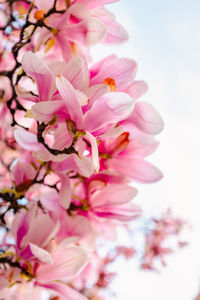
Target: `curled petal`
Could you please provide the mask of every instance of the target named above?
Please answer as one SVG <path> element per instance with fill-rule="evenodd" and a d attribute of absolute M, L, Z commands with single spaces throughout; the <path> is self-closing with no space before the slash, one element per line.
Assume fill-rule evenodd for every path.
<path fill-rule="evenodd" d="M 49 252 L 39 247 L 38 246 L 31 243 L 29 245 L 31 251 L 33 255 L 41 261 L 48 264 L 52 264 L 53 262 L 52 256 L 51 256 Z"/>
<path fill-rule="evenodd" d="M 37 55 L 31 52 L 26 52 L 28 53 L 25 53 L 22 59 L 22 66 L 26 73 L 28 75 L 34 79 L 36 81 L 38 89 L 40 100 L 44 101 L 49 99 L 50 94 L 53 81 L 53 75 L 52 73 L 45 63 Z"/>
<path fill-rule="evenodd" d="M 164 124 L 162 117 L 160 115 L 155 109 L 152 105 L 146 102 L 137 102 L 135 106 L 135 110 L 134 110 L 132 118 L 131 118 L 139 128 L 141 130 L 149 134 L 157 134 L 163 130 Z"/>

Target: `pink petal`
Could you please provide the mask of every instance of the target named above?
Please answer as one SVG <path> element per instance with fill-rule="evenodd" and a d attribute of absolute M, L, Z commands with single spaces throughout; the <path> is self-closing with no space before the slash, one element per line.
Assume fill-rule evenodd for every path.
<path fill-rule="evenodd" d="M 67 159 L 60 162 L 52 162 L 51 165 L 51 169 L 55 171 L 56 172 L 65 172 L 72 171 L 72 170 L 79 173 L 80 174 L 85 177 L 89 177 L 93 174 L 94 170 L 93 164 L 91 162 L 91 158 L 89 157 L 81 157 L 81 159 L 75 155 L 70 155 Z"/>
<path fill-rule="evenodd" d="M 89 9 L 93 9 L 97 7 L 103 6 L 107 4 L 119 1 L 120 0 L 77 0 L 77 3 L 80 3 L 88 7 Z"/>
<path fill-rule="evenodd" d="M 94 45 L 100 41 L 105 35 L 105 27 L 103 23 L 99 20 L 96 18 L 91 17 L 87 19 L 80 22 L 76 24 L 67 25 L 62 31 L 63 31 L 63 35 L 65 35 L 69 40 L 86 47 L 90 47 Z"/>
<path fill-rule="evenodd" d="M 68 244 L 64 245 L 63 243 L 63 246 L 58 248 L 54 254 L 53 257 L 53 264 L 49 265 L 40 265 L 37 270 L 36 272 L 36 276 L 37 280 L 41 282 L 58 280 L 69 281 L 71 280 L 80 273 L 86 264 L 87 262 L 87 255 L 85 251 L 81 248 L 76 246 L 69 246 Z"/>
<path fill-rule="evenodd" d="M 124 128 L 124 130 L 129 132 L 130 134 L 130 138 L 133 139 L 140 144 L 146 146 L 146 145 L 150 145 L 152 144 L 156 141 L 154 136 L 146 133 L 140 130 L 132 121 L 131 116 L 125 120 L 121 122 L 120 121 L 120 125 Z"/>
<path fill-rule="evenodd" d="M 44 10 L 46 12 L 53 7 L 54 1 L 55 0 L 34 0 L 34 4 L 36 5 L 38 9 Z"/>
<path fill-rule="evenodd" d="M 136 196 L 137 192 L 137 190 L 131 187 L 123 185 L 111 185 L 93 194 L 90 201 L 92 205 L 93 208 L 99 208 L 103 206 L 110 205 L 120 205 L 129 202 Z"/>
<path fill-rule="evenodd" d="M 94 85 L 90 87 L 87 91 L 87 94 L 90 100 L 89 103 L 90 107 L 92 105 L 94 101 L 106 93 L 110 92 L 110 87 L 108 85 L 102 84 L 97 84 L 99 85 Z"/>
<path fill-rule="evenodd" d="M 75 290 L 71 288 L 65 284 L 63 284 L 56 282 L 48 283 L 44 283 L 38 282 L 38 285 L 47 289 L 50 289 L 54 291 L 60 295 L 64 300 L 87 300 L 87 298 Z"/>
<path fill-rule="evenodd" d="M 13 222 L 12 227 L 12 232 L 15 237 L 16 235 L 17 246 L 18 250 L 21 246 L 21 242 L 24 237 L 28 232 L 32 222 L 35 217 L 36 209 L 37 209 L 36 205 L 32 204 L 30 208 L 29 206 L 29 211 L 28 213 L 24 210 L 19 213 L 21 214 L 17 214 Z"/>
<path fill-rule="evenodd" d="M 103 83 L 106 78 L 111 78 L 115 80 L 117 90 L 122 90 L 134 77 L 137 71 L 137 63 L 131 59 L 125 58 L 119 58 L 113 55 L 112 55 L 103 60 L 91 69 L 91 72 L 95 71 L 97 73 L 96 76 L 92 77 L 90 84 L 92 85 L 94 84 Z M 95 70 L 96 66 L 98 69 Z"/>
<path fill-rule="evenodd" d="M 86 96 L 83 92 L 76 90 L 76 95 L 81 106 L 84 106 L 88 104 L 90 100 L 88 97 L 89 96 Z"/>
<path fill-rule="evenodd" d="M 138 157 L 134 159 L 122 159 L 120 156 L 120 159 L 112 159 L 112 162 L 109 163 L 110 167 L 111 167 L 118 171 L 122 174 L 131 178 L 138 182 L 145 183 L 152 183 L 161 180 L 163 176 L 160 170 L 158 169 L 150 163 L 145 161 L 144 159 Z"/>
<path fill-rule="evenodd" d="M 28 75 L 34 79 L 37 85 L 40 99 L 41 101 L 45 101 L 49 99 L 50 94 L 53 81 L 53 75 L 52 73 L 45 63 L 40 58 L 40 57 L 35 54 L 31 52 L 26 52 L 28 53 L 25 53 L 22 59 L 22 66 L 26 73 Z"/>
<path fill-rule="evenodd" d="M 72 54 L 71 47 L 70 43 L 67 37 L 68 36 L 63 35 L 62 33 L 58 33 L 55 37 L 55 39 L 57 42 L 60 48 L 62 53 L 63 59 L 67 62 L 72 58 Z"/>
<path fill-rule="evenodd" d="M 135 108 L 133 114 L 131 118 L 134 123 L 138 126 L 140 130 L 144 131 L 145 133 L 152 134 L 157 134 L 163 130 L 164 124 L 163 120 L 160 115 L 155 109 L 152 105 L 146 102 L 138 102 L 135 104 Z"/>
<path fill-rule="evenodd" d="M 75 161 L 73 155 L 70 155 L 68 158 L 60 162 L 52 162 L 51 165 L 51 169 L 55 171 L 56 172 L 66 172 L 76 169 L 76 166 Z"/>
<path fill-rule="evenodd" d="M 66 147 L 67 148 L 71 146 L 73 139 L 72 135 L 68 131 L 66 123 L 60 123 L 58 127 L 54 130 L 54 143 L 53 148 L 56 149 L 62 150 Z"/>
<path fill-rule="evenodd" d="M 101 19 L 104 24 L 106 28 L 106 35 L 102 42 L 105 44 L 119 44 L 125 42 L 128 38 L 128 34 L 125 28 L 115 21 L 114 19 L 105 17 L 101 17 Z"/>
<path fill-rule="evenodd" d="M 14 136 L 16 141 L 20 146 L 26 150 L 31 151 L 38 151 L 43 149 L 43 147 L 42 145 L 38 143 L 36 135 L 32 133 L 22 129 L 17 129 L 15 130 L 14 131 Z"/>
<path fill-rule="evenodd" d="M 42 214 L 36 217 L 35 216 L 35 220 L 32 225 L 29 231 L 23 239 L 21 243 L 21 247 L 25 247 L 29 244 L 32 243 L 42 248 L 46 246 L 47 246 L 48 242 L 53 238 L 58 231 L 59 229 L 59 224 L 58 222 L 56 223 L 52 220 L 48 214 Z"/>
<path fill-rule="evenodd" d="M 94 103 L 91 109 L 85 114 L 84 127 L 86 129 L 91 132 L 92 131 L 102 128 L 108 125 L 117 123 L 122 120 L 128 117 L 132 112 L 134 107 L 134 103 L 132 98 L 127 94 L 120 92 L 110 92 L 97 99 Z"/>
<path fill-rule="evenodd" d="M 148 156 L 154 152 L 158 147 L 160 142 L 156 141 L 154 143 L 147 145 L 142 145 L 135 141 L 130 141 L 128 145 L 124 152 L 120 155 L 126 156 L 127 159 L 129 157 L 131 160 L 134 156 L 137 157 L 144 157 Z"/>
<path fill-rule="evenodd" d="M 40 102 L 33 105 L 31 109 L 32 113 L 34 118 L 40 122 L 48 122 L 53 118 L 55 114 L 59 114 L 59 111 L 65 110 L 64 104 L 62 100 L 58 100 L 54 101 L 50 101 Z"/>
<path fill-rule="evenodd" d="M 18 97 L 28 101 L 35 102 L 37 103 L 39 100 L 39 98 L 38 97 L 33 95 L 29 92 L 27 91 L 22 87 L 18 85 L 16 85 L 15 90 Z"/>
<path fill-rule="evenodd" d="M 83 91 L 89 87 L 89 73 L 87 65 L 85 61 L 79 57 L 73 57 L 68 63 L 62 75 L 69 81 L 70 81 L 74 88 L 79 90 Z"/>
<path fill-rule="evenodd" d="M 11 166 L 11 171 L 14 178 L 15 184 L 17 186 L 22 183 L 26 182 L 28 180 L 33 180 L 36 174 L 36 170 L 32 167 L 32 165 L 25 163 L 21 161 L 18 161 L 15 165 Z"/>
<path fill-rule="evenodd" d="M 124 222 L 130 221 L 138 217 L 141 213 L 141 209 L 137 205 L 130 203 L 126 203 L 126 204 L 118 206 L 108 206 L 95 210 L 95 213 L 97 216 L 109 219 L 112 219 Z"/>
<path fill-rule="evenodd" d="M 75 122 L 77 126 L 81 126 L 83 115 L 81 107 L 78 100 L 74 89 L 70 82 L 62 76 L 57 76 L 56 79 L 56 85 L 59 91 L 60 95 L 61 95 L 66 106 L 72 121 L 74 121 Z"/>
<path fill-rule="evenodd" d="M 147 86 L 146 82 L 141 80 L 142 81 L 135 81 L 128 86 L 124 91 L 125 92 L 132 96 L 134 100 L 136 100 L 144 94 L 148 90 L 148 86 Z"/>
<path fill-rule="evenodd" d="M 2 277 L 0 279 L 0 284 L 1 298 L 4 299 L 9 299 L 11 295 L 12 292 L 10 288 L 9 289 L 10 282 L 6 279 Z M 84 300 L 86 300 L 85 298 Z"/>
<path fill-rule="evenodd" d="M 75 156 L 74 159 L 76 163 L 76 168 L 78 173 L 85 177 L 91 177 L 94 172 L 94 166 L 90 157 L 84 157 L 84 156 L 80 159 L 79 157 Z M 97 171 L 98 169 L 98 162 L 97 164 Z"/>
<path fill-rule="evenodd" d="M 39 247 L 38 246 L 31 243 L 29 243 L 30 249 L 33 255 L 41 261 L 48 264 L 52 264 L 53 262 L 52 255 L 51 257 L 50 253 L 43 249 Z"/>
<path fill-rule="evenodd" d="M 38 51 L 40 50 L 40 48 L 45 41 L 46 41 L 53 36 L 52 35 L 52 34 L 47 28 L 43 27 L 41 28 L 37 28 L 37 38 L 34 40 L 35 44 L 35 50 Z"/>
<path fill-rule="evenodd" d="M 90 142 L 91 146 L 92 154 L 93 164 L 96 171 L 97 172 L 98 172 L 100 167 L 99 162 L 99 158 L 98 147 L 97 142 L 94 136 L 92 135 L 88 132 L 86 132 L 85 138 Z"/>
<path fill-rule="evenodd" d="M 50 191 L 45 191 L 45 193 L 41 194 L 40 199 L 42 204 L 44 208 L 48 210 L 49 212 L 54 213 L 59 215 L 59 213 L 63 211 L 63 209 L 60 204 L 59 200 L 59 196 L 57 191 L 53 189 L 50 189 Z"/>
<path fill-rule="evenodd" d="M 60 202 L 63 208 L 68 209 L 70 205 L 72 193 L 72 190 L 69 177 L 66 175 L 62 174 L 58 174 L 61 180 L 61 184 L 59 196 Z"/>

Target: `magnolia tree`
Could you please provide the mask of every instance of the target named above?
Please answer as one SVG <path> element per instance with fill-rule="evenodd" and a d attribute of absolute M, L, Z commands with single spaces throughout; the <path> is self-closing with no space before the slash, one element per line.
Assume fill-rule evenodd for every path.
<path fill-rule="evenodd" d="M 137 100 L 147 91 L 147 84 L 142 80 L 136 80 L 137 65 L 135 61 L 129 58 L 120 58 L 115 55 L 103 57 L 101 61 L 93 63 L 89 48 L 98 43 L 109 45 L 122 43 L 128 39 L 127 31 L 116 21 L 114 15 L 104 6 L 116 0 L 18 0 L 0 0 L 0 11 L 0 186 L 0 299 L 42 299 L 43 292 L 47 291 L 48 299 L 89 300 L 104 299 L 100 291 L 107 287 L 113 275 L 107 268 L 119 255 L 129 258 L 135 256 L 134 244 L 130 247 L 119 244 L 107 254 L 100 255 L 100 248 L 105 247 L 110 240 L 117 240 L 117 229 L 121 226 L 130 233 L 130 228 L 127 223 L 141 216 L 141 208 L 133 203 L 137 191 L 131 182 L 152 183 L 162 179 L 162 174 L 157 167 L 146 161 L 146 157 L 153 153 L 159 144 L 155 137 L 163 128 L 163 120 L 151 104 Z M 145 269 L 155 269 L 155 259 L 164 264 L 164 256 L 172 250 L 163 243 L 169 236 L 178 234 L 183 224 L 182 220 L 174 217 L 168 211 L 162 218 L 151 220 L 153 226 L 144 232 L 145 248 L 141 257 L 141 267 Z"/>

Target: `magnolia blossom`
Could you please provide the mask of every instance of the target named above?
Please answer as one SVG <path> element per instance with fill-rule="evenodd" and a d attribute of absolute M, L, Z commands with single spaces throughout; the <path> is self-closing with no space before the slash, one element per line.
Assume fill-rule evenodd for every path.
<path fill-rule="evenodd" d="M 75 88 L 67 79 L 61 75 L 57 75 L 54 79 L 53 75 L 49 69 L 41 63 L 39 71 L 36 66 L 41 62 L 34 54 L 28 53 L 25 55 L 23 65 L 28 74 L 32 75 L 35 80 L 36 80 L 41 101 L 31 107 L 31 112 L 26 116 L 31 116 L 39 122 L 50 122 L 56 115 L 56 120 L 62 124 L 66 124 L 65 128 L 61 127 L 59 131 L 57 123 L 55 128 L 57 136 L 56 135 L 54 144 L 56 145 L 57 149 L 70 146 L 73 142 L 73 138 L 78 139 L 83 137 L 90 142 L 92 150 L 92 155 L 94 166 L 97 171 L 99 170 L 98 149 L 96 139 L 108 131 L 112 127 L 120 121 L 128 117 L 131 113 L 134 107 L 134 101 L 128 94 L 120 92 L 107 92 L 100 95 L 93 95 L 93 101 L 92 105 L 88 104 L 88 96 L 79 89 L 85 90 L 87 85 L 87 81 L 84 87 L 82 86 L 81 77 L 84 76 L 87 70 L 82 62 L 74 60 L 68 64 L 72 67 L 71 72 L 75 76 L 77 73 L 79 76 L 79 80 L 76 78 Z M 30 136 L 30 139 L 24 144 L 23 131 L 17 130 L 15 136 L 18 142 L 28 150 L 30 150 L 29 143 L 33 144 L 33 136 L 26 133 L 26 137 Z M 53 80 L 57 90 L 54 95 L 54 99 L 48 100 L 53 84 Z M 69 72 L 68 77 L 74 78 Z M 63 129 L 67 131 L 63 136 Z M 77 69 L 82 74 L 78 74 Z M 30 64 L 30 57 L 32 61 Z M 30 100 L 29 96 L 27 100 Z"/>
<path fill-rule="evenodd" d="M 54 224 L 54 223 L 49 216 L 38 211 L 36 205 L 29 206 L 29 212 L 22 212 L 16 217 L 12 226 L 11 231 L 16 240 L 16 245 L 8 244 L 7 245 L 11 250 L 12 246 L 16 252 L 10 252 L 6 254 L 8 256 L 19 257 L 19 265 L 23 268 L 21 274 L 18 275 L 17 283 L 26 281 L 27 280 L 33 280 L 35 285 L 53 290 L 67 299 L 86 299 L 71 288 L 63 284 L 64 282 L 68 282 L 80 273 L 86 264 L 87 262 L 87 254 L 83 249 L 73 244 L 77 242 L 77 238 L 66 238 L 58 245 L 57 245 L 55 236 L 59 229 L 59 223 Z M 7 269 L 5 273 L 7 280 L 13 280 L 9 278 L 11 270 Z M 41 232 L 40 228 L 44 228 Z"/>
<path fill-rule="evenodd" d="M 44 19 L 44 21 L 47 26 L 42 28 L 36 32 L 35 41 L 35 46 L 38 51 L 42 44 L 46 43 L 45 52 L 47 52 L 53 47 L 59 47 L 65 60 L 67 61 L 74 55 L 87 56 L 86 52 L 88 47 L 90 47 L 102 40 L 105 43 L 109 44 L 116 43 L 120 43 L 127 40 L 128 36 L 126 31 L 120 24 L 116 22 L 114 16 L 103 6 L 111 1 L 104 1 L 100 3 L 96 1 L 72 1 L 68 1 L 63 6 L 61 2 L 57 5 L 67 10 L 63 15 L 55 13 L 48 17 L 48 12 L 51 8 L 53 4 L 52 1 L 37 0 L 35 3 L 37 8 L 33 17 L 37 20 Z"/>

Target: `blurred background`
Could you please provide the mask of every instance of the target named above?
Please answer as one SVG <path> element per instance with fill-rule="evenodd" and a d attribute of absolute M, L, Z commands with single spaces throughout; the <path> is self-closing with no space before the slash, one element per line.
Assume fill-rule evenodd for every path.
<path fill-rule="evenodd" d="M 141 99 L 147 101 L 155 106 L 165 120 L 165 129 L 158 137 L 161 143 L 159 148 L 150 159 L 164 172 L 164 178 L 161 182 L 151 185 L 134 184 L 139 190 L 136 202 L 143 207 L 144 217 L 158 216 L 170 206 L 174 215 L 186 219 L 191 224 L 192 230 L 187 233 L 185 237 L 189 242 L 189 246 L 174 253 L 167 258 L 167 266 L 159 273 L 148 271 L 140 271 L 137 264 L 119 261 L 115 268 L 120 273 L 113 283 L 113 290 L 117 291 L 117 300 L 194 300 L 199 291 L 200 285 L 200 159 L 200 22 L 199 14 L 200 10 L 200 0 L 195 0 L 122 0 L 109 7 L 116 14 L 118 21 L 126 27 L 130 36 L 129 42 L 118 47 L 108 48 L 100 46 L 93 48 L 93 55 L 98 59 L 102 58 L 102 53 L 106 55 L 115 53 L 122 57 L 130 57 L 138 62 L 139 67 L 136 79 L 143 79 L 149 84 L 149 91 Z M 118 238 L 123 242 L 123 235 Z"/>

